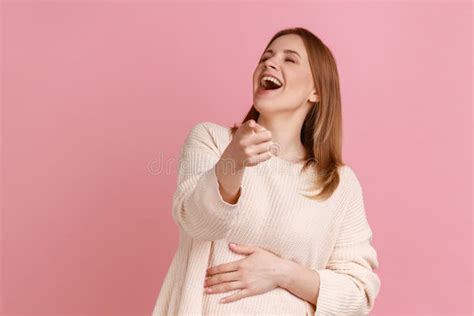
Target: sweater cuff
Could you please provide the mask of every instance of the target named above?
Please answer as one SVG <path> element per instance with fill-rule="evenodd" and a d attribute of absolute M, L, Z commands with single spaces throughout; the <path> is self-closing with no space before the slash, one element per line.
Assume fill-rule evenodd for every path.
<path fill-rule="evenodd" d="M 356 299 L 358 299 L 347 295 L 341 289 L 345 289 L 346 284 L 342 276 L 336 272 L 329 269 L 322 269 L 320 270 L 315 270 L 319 273 L 320 279 L 320 285 L 319 292 L 316 304 L 315 316 L 341 315 L 341 310 L 346 310 L 347 312 L 343 315 L 357 315 L 356 311 L 358 306 Z"/>
<path fill-rule="evenodd" d="M 216 172 L 216 166 L 214 166 L 206 172 L 200 180 L 204 182 L 202 188 L 209 188 L 206 190 L 202 190 L 198 198 L 210 204 L 210 209 L 214 211 L 216 216 L 222 219 L 230 219 L 229 217 L 235 215 L 236 209 L 242 205 L 243 195 L 246 194 L 245 187 L 244 183 L 241 184 L 239 197 L 236 203 L 234 204 L 229 203 L 223 199 L 219 189 L 219 184 Z"/>
<path fill-rule="evenodd" d="M 330 292 L 337 292 L 337 288 L 333 287 L 331 283 L 331 278 L 330 271 L 325 269 L 321 270 L 317 270 L 320 279 L 319 292 L 316 304 L 315 316 L 330 315 L 331 311 L 334 310 L 333 306 L 334 302 L 332 302 L 331 296 Z"/>

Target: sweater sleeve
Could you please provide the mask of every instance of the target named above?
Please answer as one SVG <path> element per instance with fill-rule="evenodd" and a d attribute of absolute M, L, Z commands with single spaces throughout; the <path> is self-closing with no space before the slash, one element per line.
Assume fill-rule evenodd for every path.
<path fill-rule="evenodd" d="M 371 244 L 372 238 L 372 231 L 368 223 L 364 207 L 363 194 L 361 186 L 353 170 L 348 167 L 349 198 L 348 207 L 342 222 L 334 248 L 327 265 L 325 269 L 316 270 L 320 276 L 320 287 L 315 312 L 316 316 L 336 315 L 340 316 L 347 315 L 368 315 L 374 307 L 376 297 L 379 293 L 381 282 L 375 270 L 379 266 L 376 251 Z"/>
<path fill-rule="evenodd" d="M 209 125 L 207 122 L 200 122 L 193 126 L 187 136 L 181 149 L 180 158 L 178 166 L 178 175 L 177 188 L 173 196 L 172 211 L 173 218 L 179 227 L 194 239 L 206 241 L 216 240 L 225 238 L 233 223 L 236 219 L 241 208 L 245 205 L 244 201 L 247 193 L 244 184 L 241 185 L 239 199 L 234 205 L 225 201 L 219 192 L 219 184 L 216 172 L 216 164 L 221 157 Z"/>

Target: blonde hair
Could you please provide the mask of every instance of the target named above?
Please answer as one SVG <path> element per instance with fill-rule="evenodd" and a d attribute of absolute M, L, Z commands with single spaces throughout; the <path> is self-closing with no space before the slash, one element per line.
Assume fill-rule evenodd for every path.
<path fill-rule="evenodd" d="M 301 172 L 309 168 L 315 168 L 317 176 L 313 189 L 320 191 L 315 195 L 304 195 L 313 200 L 324 200 L 330 197 L 337 187 L 340 180 L 338 167 L 343 166 L 342 155 L 342 121 L 341 100 L 338 71 L 335 60 L 329 48 L 316 36 L 305 28 L 296 27 L 284 29 L 276 33 L 271 39 L 263 51 L 278 37 L 289 34 L 295 34 L 300 36 L 304 43 L 308 58 L 313 78 L 319 99 L 310 110 L 304 120 L 300 135 L 301 141 L 306 150 L 306 158 Z M 258 121 L 259 112 L 252 105 L 242 122 L 242 124 L 251 119 Z M 237 127 L 231 127 L 232 136 L 236 132 Z"/>

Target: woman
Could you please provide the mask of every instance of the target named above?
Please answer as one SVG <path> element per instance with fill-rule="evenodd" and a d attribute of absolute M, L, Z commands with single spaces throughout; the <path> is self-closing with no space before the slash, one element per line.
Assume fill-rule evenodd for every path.
<path fill-rule="evenodd" d="M 253 105 L 241 125 L 229 128 L 210 122 L 200 122 L 191 129 L 183 145 L 178 174 L 178 187 L 173 199 L 173 217 L 180 230 L 180 243 L 165 279 L 152 315 L 254 315 L 258 314 L 315 315 L 367 315 L 373 308 L 380 289 L 380 280 L 374 270 L 378 267 L 377 254 L 371 244 L 372 232 L 365 214 L 362 189 L 354 171 L 341 160 L 341 101 L 337 68 L 331 52 L 314 34 L 303 28 L 291 28 L 276 33 L 265 49 L 253 75 Z"/>

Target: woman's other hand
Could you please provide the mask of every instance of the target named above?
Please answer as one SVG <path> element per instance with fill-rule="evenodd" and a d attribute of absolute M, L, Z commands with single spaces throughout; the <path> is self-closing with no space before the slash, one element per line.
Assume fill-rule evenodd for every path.
<path fill-rule="evenodd" d="M 242 289 L 233 294 L 222 299 L 221 302 L 226 303 L 238 300 L 248 296 L 252 296 L 264 293 L 272 290 L 277 287 L 283 287 L 287 275 L 290 268 L 288 261 L 281 258 L 271 252 L 259 247 L 230 244 L 230 249 L 239 254 L 248 255 L 244 258 L 236 261 L 215 266 L 208 269 L 206 275 L 207 276 L 204 285 L 207 293 L 211 294 L 231 291 L 237 289 Z"/>

